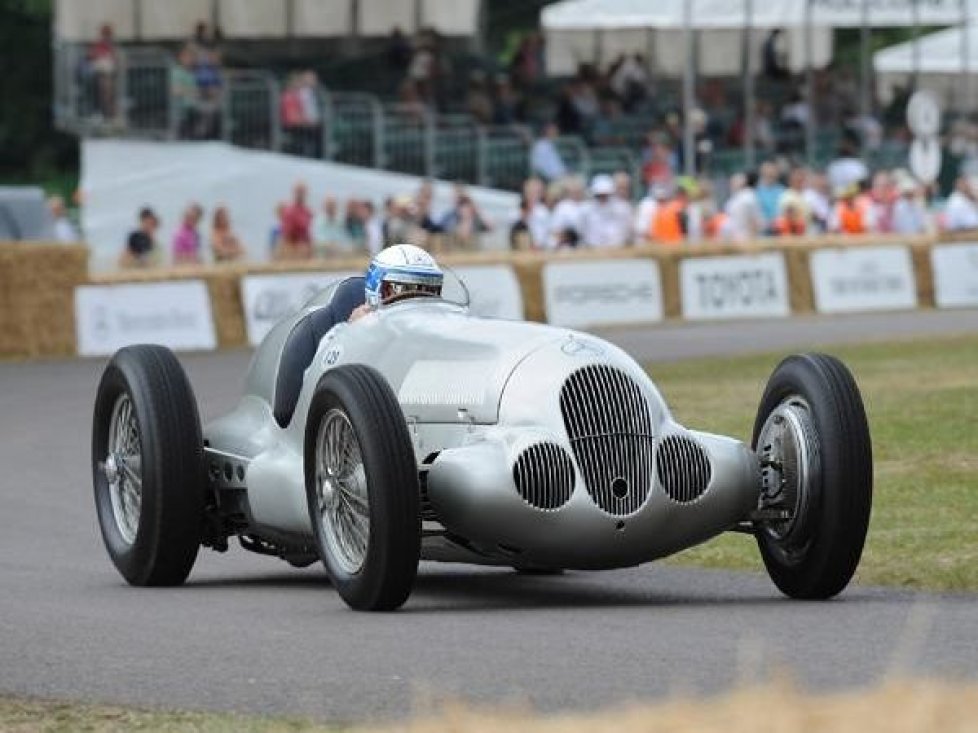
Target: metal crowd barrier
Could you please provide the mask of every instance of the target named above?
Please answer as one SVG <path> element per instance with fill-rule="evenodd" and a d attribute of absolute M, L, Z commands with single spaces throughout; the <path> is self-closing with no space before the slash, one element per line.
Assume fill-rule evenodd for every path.
<path fill-rule="evenodd" d="M 318 91 L 318 119 L 305 126 L 282 126 L 281 84 L 269 71 L 220 69 L 220 85 L 191 103 L 177 101 L 173 85 L 176 62 L 169 51 L 152 47 L 135 46 L 118 48 L 118 63 L 108 86 L 88 61 L 85 44 L 57 43 L 54 48 L 54 81 L 53 114 L 58 127 L 78 135 L 108 134 L 180 139 L 221 139 L 238 146 L 275 151 L 428 177 L 463 181 L 517 191 L 529 173 L 529 151 L 534 138 L 529 128 L 519 125 L 483 126 L 469 114 L 437 114 L 423 104 L 384 103 L 373 94 Z M 595 172 L 636 171 L 635 160 L 622 146 L 594 152 L 578 137 L 561 137 L 556 144 L 569 168 L 590 177 Z"/>
<path fill-rule="evenodd" d="M 227 142 L 244 147 L 282 151 L 282 131 L 279 110 L 280 89 L 277 81 L 271 73 L 262 71 L 248 71 L 232 70 L 224 73 L 221 107 L 222 114 L 221 127 L 222 138 Z"/>

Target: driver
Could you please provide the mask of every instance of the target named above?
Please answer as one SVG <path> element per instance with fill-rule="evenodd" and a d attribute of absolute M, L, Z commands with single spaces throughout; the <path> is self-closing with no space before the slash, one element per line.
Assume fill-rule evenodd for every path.
<path fill-rule="evenodd" d="M 415 297 L 439 297 L 442 291 L 443 273 L 434 259 L 429 253 L 419 247 L 408 244 L 399 244 L 388 247 L 374 256 L 365 274 L 365 290 L 366 302 L 353 311 L 349 320 L 354 321 L 372 311 L 380 305 Z"/>

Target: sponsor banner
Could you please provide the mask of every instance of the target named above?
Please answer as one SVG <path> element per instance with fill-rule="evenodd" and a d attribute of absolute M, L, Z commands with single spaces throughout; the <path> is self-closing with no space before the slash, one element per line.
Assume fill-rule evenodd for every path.
<path fill-rule="evenodd" d="M 746 255 L 685 258 L 679 264 L 679 274 L 683 317 L 690 320 L 786 317 L 790 312 L 788 283 L 784 255 L 776 252 L 753 255 Z"/>
<path fill-rule="evenodd" d="M 269 274 L 247 275 L 241 279 L 241 294 L 245 317 L 246 328 L 249 344 L 257 346 L 273 326 L 282 319 L 296 312 L 321 290 L 334 283 L 349 277 L 364 274 L 357 271 Z"/>
<path fill-rule="evenodd" d="M 450 269 L 464 283 L 469 294 L 471 314 L 478 316 L 514 320 L 524 320 L 524 306 L 521 289 L 513 268 L 507 265 L 495 265 L 491 266 L 469 266 Z M 450 275 L 446 277 L 445 298 L 454 299 L 450 287 Z"/>
<path fill-rule="evenodd" d="M 572 327 L 643 323 L 662 321 L 663 315 L 661 279 L 657 261 L 643 259 L 622 259 L 614 260 L 578 262 L 549 262 L 544 265 L 542 276 L 547 319 L 551 324 Z"/>
<path fill-rule="evenodd" d="M 978 306 L 978 243 L 936 245 L 931 251 L 931 260 L 933 273 L 936 305 L 941 308 L 970 307 Z"/>
<path fill-rule="evenodd" d="M 810 268 L 816 311 L 823 313 L 835 313 L 914 309 L 917 305 L 916 285 L 910 249 L 905 246 L 887 246 L 816 250 L 810 254 Z"/>
<path fill-rule="evenodd" d="M 86 285 L 75 288 L 75 315 L 78 353 L 83 356 L 108 355 L 125 346 L 140 343 L 160 344 L 175 350 L 214 350 L 217 344 L 210 299 L 206 284 L 201 280 L 111 285 Z"/>

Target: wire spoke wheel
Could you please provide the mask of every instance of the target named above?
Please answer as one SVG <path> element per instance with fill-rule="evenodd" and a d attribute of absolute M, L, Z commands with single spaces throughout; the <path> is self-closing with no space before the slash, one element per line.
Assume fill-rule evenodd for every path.
<path fill-rule="evenodd" d="M 782 401 L 768 416 L 758 436 L 757 445 L 762 464 L 762 503 L 767 508 L 786 509 L 790 516 L 787 520 L 767 522 L 762 528 L 777 544 L 782 551 L 786 562 L 796 562 L 802 557 L 810 539 L 811 507 L 814 503 L 821 476 L 821 459 L 817 432 L 813 420 L 811 407 L 801 396 L 791 395 Z"/>
<path fill-rule="evenodd" d="M 851 580 L 860 559 L 868 527 L 872 501 L 873 470 L 871 441 L 862 398 L 852 375 L 840 360 L 824 354 L 803 354 L 785 358 L 770 376 L 759 406 L 752 441 L 760 466 L 759 507 L 778 511 L 779 519 L 758 521 L 755 535 L 764 564 L 774 584 L 789 597 L 812 600 L 830 598 L 842 591 Z"/>
<path fill-rule="evenodd" d="M 100 380 L 93 409 L 91 461 L 95 503 L 102 537 L 113 564 L 129 583 L 143 587 L 182 584 L 191 570 L 200 545 L 204 518 L 204 502 L 207 488 L 200 423 L 192 387 L 176 356 L 162 345 L 137 345 L 120 349 L 107 364 Z"/>
<path fill-rule="evenodd" d="M 402 410 L 391 387 L 379 372 L 363 364 L 344 364 L 328 370 L 319 378 L 306 417 L 304 448 L 304 475 L 310 524 L 325 571 L 342 599 L 353 609 L 369 611 L 391 611 L 401 606 L 408 598 L 416 576 L 420 553 L 421 530 L 420 495 L 416 458 Z"/>
<path fill-rule="evenodd" d="M 333 408 L 324 415 L 319 428 L 316 443 L 316 479 L 319 514 L 323 535 L 332 555 L 342 570 L 351 575 L 359 572 L 364 564 L 370 540 L 370 506 L 363 460 L 355 432 L 346 414 L 341 409 Z"/>
<path fill-rule="evenodd" d="M 113 517 L 120 535 L 126 544 L 132 545 L 135 541 L 140 519 L 142 500 L 142 455 L 139 429 L 131 398 L 127 393 L 121 393 L 115 402 L 110 419 L 108 453 L 101 465 L 108 485 Z"/>

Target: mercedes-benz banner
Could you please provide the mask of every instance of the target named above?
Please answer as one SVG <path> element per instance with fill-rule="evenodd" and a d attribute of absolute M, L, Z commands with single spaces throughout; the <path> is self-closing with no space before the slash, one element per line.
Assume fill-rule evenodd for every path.
<path fill-rule="evenodd" d="M 646 323 L 661 321 L 663 317 L 661 278 L 658 263 L 647 259 L 617 259 L 573 262 L 549 262 L 544 265 L 542 275 L 547 320 L 552 324 L 571 327 L 584 327 L 605 325 Z"/>
<path fill-rule="evenodd" d="M 810 268 L 816 311 L 823 313 L 836 313 L 914 309 L 917 305 L 916 282 L 909 248 L 901 245 L 841 248 L 817 250 L 810 254 Z"/>
<path fill-rule="evenodd" d="M 217 344 L 210 299 L 206 285 L 201 279 L 169 282 L 78 286 L 75 291 L 75 312 L 78 355 L 87 356 L 108 355 L 125 346 L 140 343 L 160 344 L 175 350 L 212 350 Z"/>
<path fill-rule="evenodd" d="M 931 251 L 931 258 L 934 281 L 935 304 L 941 308 L 970 307 L 978 306 L 978 243 L 936 245 Z"/>
<path fill-rule="evenodd" d="M 244 276 L 241 281 L 241 293 L 248 341 L 253 346 L 257 346 L 272 327 L 280 320 L 296 312 L 318 292 L 328 286 L 348 277 L 362 275 L 362 272 L 340 271 L 333 272 L 262 274 Z"/>
<path fill-rule="evenodd" d="M 790 311 L 788 283 L 784 255 L 778 252 L 762 254 L 687 258 L 680 262 L 679 273 L 683 318 L 693 320 L 780 317 L 788 316 Z"/>

